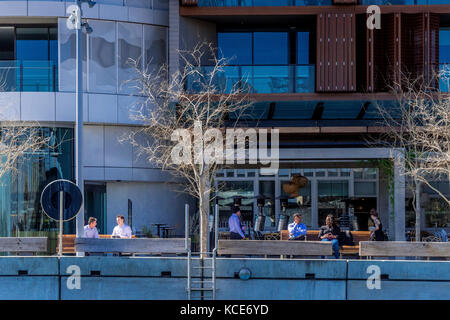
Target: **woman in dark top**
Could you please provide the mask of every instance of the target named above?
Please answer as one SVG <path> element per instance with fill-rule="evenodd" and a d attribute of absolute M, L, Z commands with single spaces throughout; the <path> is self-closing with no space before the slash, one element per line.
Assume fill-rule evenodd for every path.
<path fill-rule="evenodd" d="M 338 238 L 340 235 L 340 229 L 337 225 L 332 214 L 329 214 L 326 218 L 326 225 L 325 225 L 320 228 L 319 239 L 322 241 L 331 241 L 332 243 L 333 252 L 336 259 L 340 258 L 339 249 L 339 243 Z"/>
<path fill-rule="evenodd" d="M 384 241 L 384 234 L 382 228 L 382 224 L 379 218 L 377 211 L 373 208 L 370 211 L 370 217 L 373 222 L 374 226 L 374 228 L 370 233 L 370 239 L 372 239 L 376 241 Z"/>

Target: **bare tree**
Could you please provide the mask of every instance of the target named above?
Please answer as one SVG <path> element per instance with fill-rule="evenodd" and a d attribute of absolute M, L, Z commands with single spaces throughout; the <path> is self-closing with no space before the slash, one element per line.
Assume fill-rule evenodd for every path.
<path fill-rule="evenodd" d="M 237 79 L 232 84 L 224 75 L 227 59 L 217 58 L 217 49 L 210 43 L 199 43 L 190 51 L 179 51 L 181 68 L 169 76 L 168 67 L 165 65 L 158 69 L 148 68 L 142 72 L 139 61 L 133 61 L 137 77 L 135 84 L 139 95 L 145 98 L 132 117 L 144 124 L 123 139 L 129 140 L 152 165 L 170 173 L 181 183 L 181 191 L 198 199 L 200 218 L 200 252 L 207 252 L 207 232 L 211 198 L 213 194 L 213 179 L 217 168 L 223 164 L 223 134 L 225 129 L 234 127 L 245 110 L 252 104 L 249 98 L 249 89 L 245 80 Z M 145 144 L 141 138 L 145 136 Z"/>
<path fill-rule="evenodd" d="M 414 200 L 413 204 L 416 215 L 416 241 L 420 241 L 421 217 L 420 195 L 422 187 L 426 186 L 435 192 L 450 206 L 450 200 L 447 195 L 437 188 L 434 182 L 444 180 L 450 182 L 450 96 L 441 92 L 435 88 L 437 82 L 435 77 L 428 86 L 422 78 L 411 79 L 404 76 L 406 80 L 394 86 L 392 91 L 396 96 L 397 103 L 395 108 L 386 108 L 380 105 L 376 106 L 383 120 L 382 124 L 386 130 L 375 143 L 402 150 L 405 161 L 405 178 L 412 182 L 411 191 Z M 446 77 L 441 74 L 441 79 Z"/>

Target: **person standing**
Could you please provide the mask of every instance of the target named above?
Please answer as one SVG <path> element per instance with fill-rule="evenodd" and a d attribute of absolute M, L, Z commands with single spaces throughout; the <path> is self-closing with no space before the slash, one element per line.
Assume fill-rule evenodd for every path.
<path fill-rule="evenodd" d="M 326 218 L 326 225 L 322 226 L 320 230 L 319 237 L 320 241 L 331 241 L 332 243 L 333 252 L 336 259 L 340 258 L 339 249 L 339 242 L 338 238 L 340 235 L 340 229 L 337 225 L 332 214 L 329 214 Z"/>
<path fill-rule="evenodd" d="M 294 222 L 288 225 L 289 236 L 289 240 L 305 240 L 306 238 L 307 229 L 305 225 L 306 224 L 301 223 L 302 219 L 302 215 L 300 213 L 296 213 L 295 215 L 294 213 Z"/>
<path fill-rule="evenodd" d="M 113 229 L 112 236 L 113 237 L 127 238 L 131 238 L 132 236 L 132 231 L 130 227 L 124 223 L 125 219 L 124 216 L 120 215 L 118 215 L 116 219 L 117 223 L 117 226 Z"/>
<path fill-rule="evenodd" d="M 235 240 L 240 240 L 245 238 L 243 231 L 244 228 L 242 226 L 240 220 L 241 213 L 239 207 L 234 207 L 233 212 L 228 221 L 229 228 L 230 232 L 230 239 Z"/>
<path fill-rule="evenodd" d="M 88 220 L 88 225 L 84 226 L 84 233 L 83 238 L 99 238 L 99 236 L 98 231 L 96 227 L 97 223 L 97 219 L 93 217 L 90 217 Z"/>
<path fill-rule="evenodd" d="M 374 225 L 374 229 L 370 231 L 370 239 L 374 240 L 375 241 L 384 241 L 384 234 L 381 221 L 380 221 L 378 213 L 374 207 L 370 211 L 370 217 Z"/>

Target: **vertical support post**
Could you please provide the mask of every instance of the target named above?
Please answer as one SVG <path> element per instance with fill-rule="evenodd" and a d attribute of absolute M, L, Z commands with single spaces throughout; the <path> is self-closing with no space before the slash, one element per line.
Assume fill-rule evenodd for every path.
<path fill-rule="evenodd" d="M 80 189 L 81 193 L 84 198 L 84 187 L 83 164 L 83 155 L 82 151 L 83 147 L 83 74 L 83 70 L 82 66 L 83 58 L 82 33 L 82 27 L 76 30 L 76 46 L 77 50 L 76 59 L 77 68 L 76 77 L 76 124 L 75 131 L 76 135 L 75 158 L 75 176 L 77 185 Z M 83 202 L 81 208 L 76 218 L 76 238 L 83 236 L 84 218 L 84 204 Z M 80 0 L 76 0 L 75 4 L 79 7 L 80 21 L 82 16 L 81 5 Z M 82 256 L 85 254 L 81 252 L 76 254 Z"/>
<path fill-rule="evenodd" d="M 59 245 L 58 256 L 61 257 L 62 257 L 62 247 L 63 243 L 62 239 L 63 233 L 63 222 L 64 198 L 64 193 L 65 192 L 61 191 L 59 193 L 60 198 L 59 196 Z"/>
<path fill-rule="evenodd" d="M 395 150 L 394 157 L 394 209 L 395 233 L 394 237 L 395 241 L 405 241 L 405 180 L 404 169 L 405 163 L 403 153 L 399 150 Z"/>
<path fill-rule="evenodd" d="M 215 208 L 214 215 L 215 213 L 214 221 L 215 225 L 214 236 L 214 240 L 215 246 L 213 250 L 212 271 L 212 284 L 213 300 L 217 299 L 216 298 L 216 258 L 218 247 L 218 226 L 219 210 L 219 206 L 216 202 Z"/>
<path fill-rule="evenodd" d="M 185 249 L 187 252 L 187 288 L 188 300 L 192 299 L 191 298 L 191 272 L 190 274 L 191 266 L 191 253 L 189 237 L 189 205 L 185 203 Z"/>

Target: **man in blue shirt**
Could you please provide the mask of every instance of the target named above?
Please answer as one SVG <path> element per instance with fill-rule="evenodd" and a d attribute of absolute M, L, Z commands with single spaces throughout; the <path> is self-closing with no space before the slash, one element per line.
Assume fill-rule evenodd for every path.
<path fill-rule="evenodd" d="M 230 217 L 228 221 L 230 233 L 230 239 L 237 240 L 244 239 L 245 237 L 243 231 L 243 227 L 241 226 L 240 219 L 241 213 L 239 207 L 235 207 L 233 210 L 233 214 Z"/>
<path fill-rule="evenodd" d="M 294 215 L 294 222 L 288 225 L 289 236 L 289 240 L 305 240 L 306 238 L 306 234 L 307 230 L 305 224 L 301 223 L 302 219 L 302 215 L 298 213 L 297 213 L 295 214 Z"/>

